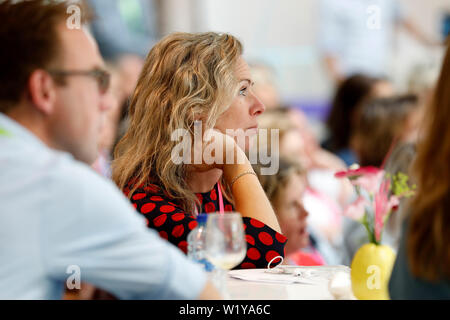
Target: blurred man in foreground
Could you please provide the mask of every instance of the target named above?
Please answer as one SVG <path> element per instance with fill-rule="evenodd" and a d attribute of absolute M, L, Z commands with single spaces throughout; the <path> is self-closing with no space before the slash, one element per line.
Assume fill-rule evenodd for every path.
<path fill-rule="evenodd" d="M 129 202 L 112 183 L 105 180 L 86 166 L 96 159 L 103 112 L 108 108 L 108 89 L 109 75 L 104 69 L 103 61 L 93 38 L 82 26 L 87 11 L 80 2 L 71 14 L 67 14 L 68 2 L 36 0 L 19 2 L 8 0 L 0 2 L 0 41 L 2 45 L 0 88 L 0 251 L 0 299 L 58 299 L 62 297 L 64 285 L 77 286 L 81 281 L 90 283 L 122 299 L 178 299 L 219 298 L 217 292 L 208 282 L 200 267 L 188 261 L 180 252 L 147 228 Z"/>

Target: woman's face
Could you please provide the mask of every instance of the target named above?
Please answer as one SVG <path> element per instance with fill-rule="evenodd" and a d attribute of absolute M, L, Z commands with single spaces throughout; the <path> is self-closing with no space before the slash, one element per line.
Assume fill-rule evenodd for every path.
<path fill-rule="evenodd" d="M 227 129 L 237 130 L 238 129 L 242 129 L 245 134 L 245 146 L 237 140 L 238 143 L 243 149 L 248 150 L 252 139 L 256 135 L 258 126 L 257 123 L 257 117 L 264 112 L 265 107 L 255 95 L 252 88 L 253 84 L 249 66 L 242 57 L 239 57 L 235 69 L 235 75 L 239 82 L 239 90 L 236 95 L 230 106 L 217 120 L 215 128 L 223 133 L 227 133 Z"/>
<path fill-rule="evenodd" d="M 309 235 L 307 231 L 307 220 L 308 214 L 303 205 L 302 199 L 306 186 L 306 179 L 296 174 L 291 177 L 286 186 L 280 193 L 276 202 L 275 209 L 282 232 L 289 240 L 286 245 L 285 251 L 287 255 L 292 253 L 309 245 Z"/>

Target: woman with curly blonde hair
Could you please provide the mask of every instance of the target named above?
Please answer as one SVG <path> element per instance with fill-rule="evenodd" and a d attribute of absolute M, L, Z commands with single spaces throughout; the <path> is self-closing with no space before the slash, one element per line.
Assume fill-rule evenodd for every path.
<path fill-rule="evenodd" d="M 253 92 L 250 70 L 242 55 L 242 44 L 230 34 L 204 33 L 175 33 L 168 36 L 155 45 L 148 55 L 130 104 L 130 127 L 115 149 L 115 159 L 113 163 L 113 179 L 130 199 L 137 210 L 145 216 L 149 227 L 157 230 L 161 236 L 186 252 L 187 248 L 186 236 L 196 225 L 196 213 L 222 211 L 237 211 L 242 215 L 245 226 L 248 252 L 239 268 L 264 267 L 277 256 L 283 256 L 286 238 L 281 234 L 277 219 L 244 151 L 250 147 L 251 137 L 257 133 L 257 118 L 265 109 Z M 194 151 L 194 164 L 192 154 L 184 154 L 182 163 L 173 160 L 180 142 L 173 135 L 180 130 L 195 140 L 197 132 L 196 123 L 200 125 L 202 133 L 211 132 L 214 137 L 211 141 L 223 147 L 214 149 L 214 159 L 228 159 L 224 163 L 215 160 L 211 162 L 203 157 L 199 161 Z M 244 143 L 238 145 L 227 130 L 240 130 L 246 133 Z M 211 144 L 203 144 L 200 151 L 205 151 Z"/>

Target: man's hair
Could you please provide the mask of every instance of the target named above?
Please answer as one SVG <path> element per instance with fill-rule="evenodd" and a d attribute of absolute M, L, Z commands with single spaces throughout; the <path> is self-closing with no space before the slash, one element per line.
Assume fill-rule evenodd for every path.
<path fill-rule="evenodd" d="M 84 1 L 38 0 L 0 0 L 0 41 L 2 48 L 0 55 L 0 112 L 7 112 L 11 107 L 19 102 L 26 89 L 28 80 L 33 71 L 37 69 L 46 69 L 57 59 L 60 49 L 57 27 L 60 23 L 67 21 L 74 13 L 67 9 L 72 5 L 76 5 L 80 10 L 80 25 L 85 23 L 92 17 L 88 7 Z"/>

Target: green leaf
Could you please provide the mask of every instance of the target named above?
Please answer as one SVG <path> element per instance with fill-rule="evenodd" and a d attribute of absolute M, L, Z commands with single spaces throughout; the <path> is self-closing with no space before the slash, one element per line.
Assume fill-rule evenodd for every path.
<path fill-rule="evenodd" d="M 415 193 L 416 186 L 414 185 L 410 187 L 408 182 L 409 178 L 408 175 L 407 175 L 402 172 L 398 173 L 392 177 L 392 193 L 397 196 L 400 197 L 405 197 L 407 198 L 413 196 Z"/>

